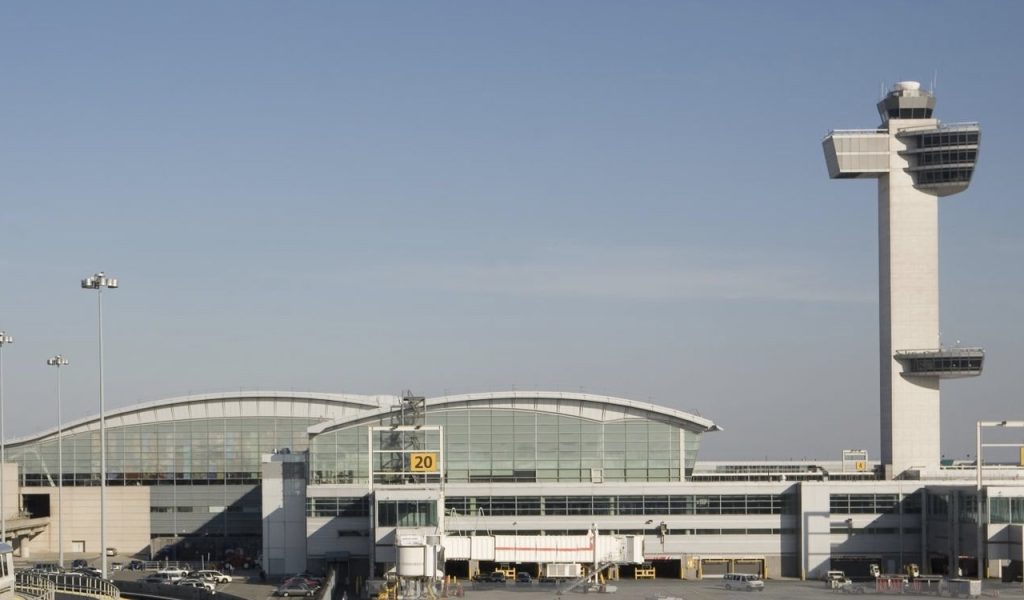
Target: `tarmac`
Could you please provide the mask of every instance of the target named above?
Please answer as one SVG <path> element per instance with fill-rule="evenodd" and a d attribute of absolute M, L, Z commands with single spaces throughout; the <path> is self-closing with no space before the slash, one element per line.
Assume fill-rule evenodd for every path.
<path fill-rule="evenodd" d="M 721 579 L 685 580 L 660 579 L 656 580 L 631 580 L 613 581 L 608 584 L 617 587 L 617 591 L 610 593 L 592 593 L 587 596 L 603 597 L 620 600 L 728 600 L 736 598 L 749 599 L 753 596 L 759 600 L 795 600 L 826 599 L 837 600 L 848 595 L 828 589 L 823 581 L 802 581 L 793 579 L 771 580 L 766 581 L 764 591 L 752 592 L 726 590 Z M 560 595 L 551 586 L 512 584 L 503 586 L 468 586 L 464 597 L 474 600 L 494 599 L 543 600 L 574 597 L 583 593 L 570 591 Z M 996 597 L 1008 599 L 1024 599 L 1024 590 L 1020 583 L 1008 584 L 993 580 L 983 583 L 983 597 Z M 873 589 L 867 589 L 863 595 L 887 596 L 891 594 L 875 594 Z M 909 593 L 890 595 L 902 598 L 914 595 Z"/>
<path fill-rule="evenodd" d="M 721 579 L 688 580 L 657 579 L 653 580 L 624 580 L 607 582 L 617 591 L 609 593 L 592 592 L 585 595 L 620 600 L 726 600 L 755 597 L 759 600 L 797 600 L 828 599 L 837 600 L 848 594 L 829 590 L 822 581 L 802 581 L 794 579 L 768 579 L 762 592 L 743 592 L 725 589 Z M 472 600 L 556 600 L 584 595 L 576 591 L 560 594 L 554 585 L 535 583 L 529 584 L 476 584 L 467 581 L 461 583 L 465 598 Z M 258 570 L 236 570 L 233 574 L 234 582 L 218 586 L 217 592 L 248 600 L 278 600 L 273 594 L 279 581 L 271 579 L 260 581 Z M 1024 600 L 1024 586 L 1020 583 L 1004 583 L 997 580 L 985 580 L 981 597 L 997 597 L 1003 599 Z M 147 572 L 121 570 L 112 572 L 113 581 L 129 581 L 143 578 Z M 14 559 L 17 568 L 29 567 L 38 562 L 56 562 L 56 557 L 40 554 L 27 560 Z M 877 594 L 869 586 L 863 595 L 893 596 L 904 598 L 915 594 Z M 99 566 L 97 557 L 83 556 L 92 565 Z M 80 556 L 65 553 L 65 563 L 70 564 L 71 560 Z M 127 562 L 127 559 L 111 558 L 110 562 Z"/>

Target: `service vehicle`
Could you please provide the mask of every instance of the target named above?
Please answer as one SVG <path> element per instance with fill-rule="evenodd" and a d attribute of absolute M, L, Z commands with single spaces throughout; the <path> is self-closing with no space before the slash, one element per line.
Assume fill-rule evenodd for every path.
<path fill-rule="evenodd" d="M 753 574 L 737 573 L 728 573 L 723 576 L 724 586 L 728 591 L 734 589 L 748 591 L 764 591 L 764 583 L 759 576 Z"/>

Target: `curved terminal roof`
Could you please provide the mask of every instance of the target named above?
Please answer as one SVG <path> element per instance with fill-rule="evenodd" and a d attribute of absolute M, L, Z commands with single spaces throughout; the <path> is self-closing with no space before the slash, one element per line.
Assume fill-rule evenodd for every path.
<path fill-rule="evenodd" d="M 365 420 L 377 420 L 390 413 L 401 404 L 401 397 L 393 395 L 367 395 L 274 391 L 265 390 L 216 393 L 182 396 L 107 411 L 106 424 L 107 428 L 181 420 L 232 417 L 291 417 L 321 419 L 320 423 L 311 426 L 307 432 L 314 435 Z M 696 432 L 717 431 L 721 429 L 708 419 L 682 411 L 653 404 L 614 397 L 582 393 L 541 391 L 509 391 L 453 395 L 426 399 L 427 408 L 440 409 L 479 406 L 529 410 L 574 415 L 599 421 L 610 421 L 633 416 L 659 420 Z M 61 429 L 66 436 L 99 429 L 99 415 L 94 415 L 65 424 Z M 39 433 L 10 440 L 6 444 L 11 446 L 45 439 L 56 435 L 57 429 L 51 428 Z"/>
<path fill-rule="evenodd" d="M 662 421 L 696 432 L 721 431 L 719 427 L 706 418 L 675 409 L 621 398 L 583 393 L 540 391 L 507 391 L 443 396 L 424 400 L 428 409 L 439 410 L 479 406 L 527 410 L 577 416 L 598 421 L 611 421 L 629 417 L 640 417 Z M 363 421 L 376 420 L 392 411 L 392 407 L 367 413 L 353 415 L 332 421 L 313 425 L 307 430 L 310 435 L 316 435 Z"/>
<path fill-rule="evenodd" d="M 367 395 L 273 391 L 261 390 L 189 395 L 160 400 L 106 411 L 106 427 L 155 423 L 173 420 L 232 417 L 302 417 L 332 420 L 354 413 L 360 414 L 394 406 L 400 403 L 401 397 L 390 395 Z M 66 435 L 99 429 L 99 414 L 66 423 L 61 429 Z M 57 428 L 51 428 L 39 433 L 9 440 L 8 445 L 37 441 L 57 434 Z"/>

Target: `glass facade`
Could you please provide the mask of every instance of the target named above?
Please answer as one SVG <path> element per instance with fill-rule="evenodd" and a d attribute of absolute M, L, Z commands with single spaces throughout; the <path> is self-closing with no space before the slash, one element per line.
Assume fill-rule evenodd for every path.
<path fill-rule="evenodd" d="M 241 549 L 246 556 L 258 555 L 262 530 L 260 490 L 261 456 L 283 447 L 299 453 L 307 449 L 307 428 L 325 419 L 321 416 L 227 416 L 162 419 L 154 411 L 170 412 L 174 406 L 143 410 L 107 421 L 107 486 L 150 486 L 150 537 L 166 544 L 158 553 L 165 558 L 194 559 L 207 554 L 223 554 L 226 548 Z M 20 484 L 26 488 L 55 486 L 62 477 L 64 486 L 98 486 L 100 482 L 100 434 L 94 423 L 66 429 L 63 438 L 63 474 L 59 474 L 56 435 L 7 446 L 7 459 L 18 464 Z M 260 407 L 261 399 L 255 399 L 247 411 L 315 413 L 301 400 L 290 407 Z"/>
<path fill-rule="evenodd" d="M 699 435 L 665 423 L 639 418 L 602 422 L 575 416 L 521 409 L 483 407 L 427 411 L 425 424 L 443 426 L 444 462 L 448 482 L 576 482 L 611 481 L 660 482 L 681 481 L 685 470 L 691 470 L 700 441 Z M 312 439 L 310 447 L 310 483 L 315 484 L 363 483 L 367 481 L 367 427 L 381 423 L 365 423 L 323 433 Z"/>
<path fill-rule="evenodd" d="M 401 500 L 403 501 L 382 501 L 377 503 L 377 525 L 384 527 L 434 527 L 438 526 L 437 503 L 429 501 Z"/>
<path fill-rule="evenodd" d="M 921 492 L 904 495 L 901 501 L 899 494 L 830 494 L 830 513 L 835 514 L 894 514 L 902 512 L 904 514 L 920 514 L 922 509 L 922 496 Z"/>
<path fill-rule="evenodd" d="M 1019 524 L 1024 523 L 1024 497 L 998 497 L 989 497 L 990 509 L 990 522 L 996 524 L 1001 524 L 1012 523 Z"/>
<path fill-rule="evenodd" d="M 794 496 L 789 494 L 751 494 L 715 495 L 631 495 L 609 496 L 574 496 L 556 495 L 539 497 L 533 496 L 515 496 L 445 497 L 445 509 L 447 513 L 456 516 L 544 516 L 595 515 L 606 516 L 629 515 L 659 516 L 674 515 L 772 515 L 793 514 L 795 509 Z"/>
<path fill-rule="evenodd" d="M 917 186 L 929 187 L 954 186 L 962 189 L 970 182 L 978 155 L 978 146 L 980 139 L 980 132 L 975 128 L 932 132 L 915 136 L 917 149 L 914 151 L 911 171 L 915 172 L 915 182 Z"/>
<path fill-rule="evenodd" d="M 334 430 L 316 436 L 310 440 L 309 455 L 309 484 L 338 484 L 367 483 L 369 476 L 367 437 L 368 427 L 381 425 L 381 420 Z"/>
<path fill-rule="evenodd" d="M 368 495 L 359 497 L 312 497 L 306 499 L 306 511 L 307 517 L 367 517 L 370 513 L 370 498 Z"/>
<path fill-rule="evenodd" d="M 107 427 L 107 485 L 173 485 L 258 484 L 260 476 L 260 456 L 280 447 L 302 452 L 307 446 L 306 429 L 319 419 L 270 417 L 220 417 Z M 99 486 L 100 458 L 100 433 L 96 430 L 65 435 L 63 443 L 63 486 Z M 22 486 L 55 486 L 58 475 L 57 442 L 55 438 L 8 446 L 7 458 L 18 465 Z"/>

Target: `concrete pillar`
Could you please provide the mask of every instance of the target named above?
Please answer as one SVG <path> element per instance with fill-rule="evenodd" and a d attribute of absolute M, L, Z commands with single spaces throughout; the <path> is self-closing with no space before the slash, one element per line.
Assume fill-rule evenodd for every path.
<path fill-rule="evenodd" d="M 13 541 L 15 542 L 14 545 L 20 558 L 31 558 L 31 542 L 29 537 L 25 536 L 16 536 Z"/>

